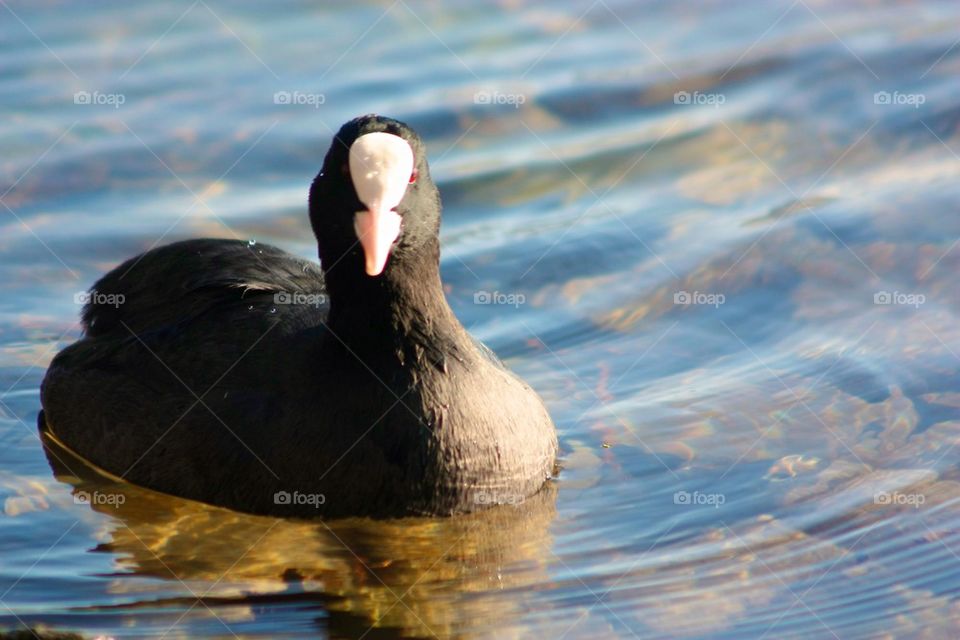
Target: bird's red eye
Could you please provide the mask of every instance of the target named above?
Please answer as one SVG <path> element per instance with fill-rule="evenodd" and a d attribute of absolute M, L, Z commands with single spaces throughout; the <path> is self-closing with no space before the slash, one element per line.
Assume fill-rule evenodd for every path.
<path fill-rule="evenodd" d="M 341 169 L 341 174 L 346 177 L 350 175 L 349 164 L 345 162 L 345 163 L 342 164 Z"/>
<path fill-rule="evenodd" d="M 410 185 L 411 184 L 415 183 L 418 177 L 418 172 L 415 168 L 410 176 L 409 181 Z"/>

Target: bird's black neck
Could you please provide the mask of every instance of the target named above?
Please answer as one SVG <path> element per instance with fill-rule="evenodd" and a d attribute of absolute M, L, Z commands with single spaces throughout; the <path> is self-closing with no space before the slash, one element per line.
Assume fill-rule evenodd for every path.
<path fill-rule="evenodd" d="M 439 240 L 436 239 L 413 255 L 391 256 L 383 273 L 372 278 L 363 271 L 362 254 L 347 253 L 325 268 L 326 289 L 330 297 L 330 311 L 327 326 L 345 346 L 358 354 L 382 355 L 386 353 L 397 354 L 402 347 L 415 344 L 423 346 L 439 343 L 459 343 L 464 331 L 449 306 L 444 295 L 439 270 Z"/>

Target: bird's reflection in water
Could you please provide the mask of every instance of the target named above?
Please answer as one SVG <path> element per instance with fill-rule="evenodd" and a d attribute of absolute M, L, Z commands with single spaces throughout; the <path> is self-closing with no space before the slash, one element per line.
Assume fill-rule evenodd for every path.
<path fill-rule="evenodd" d="M 351 519 L 329 522 L 280 519 L 242 514 L 162 494 L 107 479 L 50 440 L 45 442 L 47 457 L 59 481 L 66 482 L 96 512 L 108 515 L 96 551 L 114 553 L 117 570 L 110 588 L 120 604 L 96 610 L 130 616 L 132 625 L 142 620 L 144 609 L 167 610 L 174 620 L 189 608 L 190 616 L 216 616 L 226 625 L 255 623 L 259 612 L 283 607 L 316 608 L 316 624 L 335 637 L 446 637 L 472 630 L 510 625 L 526 610 L 524 594 L 530 586 L 548 584 L 547 567 L 552 556 L 549 527 L 556 514 L 556 486 L 552 483 L 520 505 L 500 505 L 480 512 L 449 518 L 411 518 L 382 521 Z M 162 580 L 135 580 L 130 577 L 158 578 Z"/>

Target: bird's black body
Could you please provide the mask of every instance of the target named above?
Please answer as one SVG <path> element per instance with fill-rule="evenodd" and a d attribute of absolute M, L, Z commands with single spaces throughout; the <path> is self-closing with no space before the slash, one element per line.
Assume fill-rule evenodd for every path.
<path fill-rule="evenodd" d="M 151 250 L 115 268 L 92 287 L 97 295 L 83 311 L 85 337 L 56 356 L 41 387 L 45 428 L 51 436 L 100 468 L 134 483 L 168 493 L 248 512 L 304 516 L 451 514 L 536 493 L 552 471 L 557 445 L 554 427 L 539 397 L 464 330 L 446 303 L 439 278 L 439 202 L 419 139 L 404 124 L 370 115 L 343 126 L 311 190 L 310 210 L 324 268 L 269 246 L 229 240 L 190 240 Z M 362 206 L 342 170 L 350 143 L 369 130 L 398 134 L 413 147 L 418 175 L 396 210 L 404 221 L 385 270 L 376 278 L 363 273 L 363 254 L 350 227 L 353 213 Z"/>

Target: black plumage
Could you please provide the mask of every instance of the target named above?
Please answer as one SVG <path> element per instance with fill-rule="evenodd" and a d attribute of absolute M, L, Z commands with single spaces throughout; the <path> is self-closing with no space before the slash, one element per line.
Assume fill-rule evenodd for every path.
<path fill-rule="evenodd" d="M 96 294 L 83 311 L 84 337 L 54 358 L 41 387 L 44 432 L 106 472 L 151 489 L 239 510 L 264 514 L 311 516 L 451 514 L 528 496 L 539 490 L 552 471 L 557 448 L 555 429 L 539 397 L 464 330 L 445 301 L 439 275 L 440 202 L 421 141 L 408 126 L 385 117 L 365 116 L 347 123 L 337 134 L 310 192 L 310 217 L 323 267 L 262 244 L 208 239 L 184 241 L 148 251 L 117 267 L 94 284 Z M 364 272 L 364 255 L 353 226 L 355 213 L 363 209 L 350 178 L 347 157 L 354 140 L 373 131 L 402 137 L 413 149 L 415 173 L 397 208 L 403 222 L 383 273 L 373 278 Z"/>

